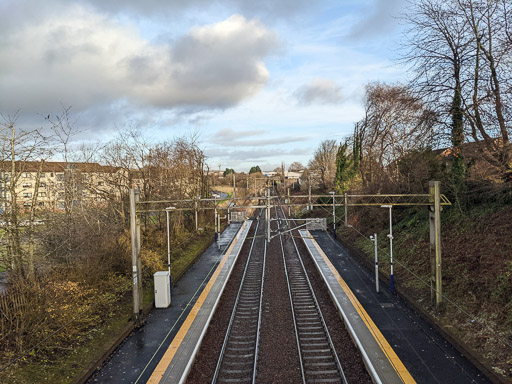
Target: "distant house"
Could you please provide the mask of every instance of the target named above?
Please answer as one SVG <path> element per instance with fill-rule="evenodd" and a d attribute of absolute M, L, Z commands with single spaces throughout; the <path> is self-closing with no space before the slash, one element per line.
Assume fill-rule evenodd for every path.
<path fill-rule="evenodd" d="M 287 171 L 289 172 L 285 172 L 285 178 L 291 180 L 298 180 L 301 178 L 303 171 L 301 172 L 297 172 Z"/>
<path fill-rule="evenodd" d="M 292 180 L 299 180 L 301 177 L 304 171 L 293 172 L 291 171 L 285 171 L 284 175 L 285 179 Z M 262 171 L 263 176 L 268 177 L 274 177 L 279 176 L 279 173 L 275 171 Z"/>
<path fill-rule="evenodd" d="M 494 157 L 488 150 L 484 141 L 473 142 L 467 142 L 462 145 L 462 154 L 467 164 L 471 166 L 471 176 L 480 179 L 497 179 L 501 178 L 501 172 L 485 159 Z M 449 147 L 435 150 L 432 152 L 438 155 L 443 159 L 449 161 L 453 160 L 453 149 Z M 498 148 L 502 148 L 502 143 L 501 139 L 495 139 L 494 146 Z"/>
<path fill-rule="evenodd" d="M 207 174 L 208 174 L 212 176 L 220 178 L 224 178 L 224 171 L 218 170 L 211 170 L 207 171 L 204 171 L 205 176 Z"/>

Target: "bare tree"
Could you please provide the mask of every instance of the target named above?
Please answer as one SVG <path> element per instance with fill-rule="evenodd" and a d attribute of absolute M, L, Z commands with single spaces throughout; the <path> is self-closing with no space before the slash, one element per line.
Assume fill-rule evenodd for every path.
<path fill-rule="evenodd" d="M 323 189 L 332 189 L 334 182 L 336 166 L 336 156 L 338 148 L 337 142 L 334 140 L 325 140 L 320 143 L 314 154 L 313 159 L 309 162 L 308 167 L 314 177 Z"/>
<path fill-rule="evenodd" d="M 291 164 L 290 165 L 288 169 L 289 172 L 297 172 L 305 169 L 305 167 L 299 162 L 296 161 Z"/>
<path fill-rule="evenodd" d="M 42 158 L 48 155 L 46 142 L 46 138 L 42 135 L 38 129 L 28 130 L 22 130 L 17 128 L 18 113 L 13 116 L 2 116 L 3 122 L 0 126 L 0 132 L 1 152 L 3 156 L 2 163 L 4 198 L 3 214 L 5 225 L 7 244 L 7 251 L 4 257 L 4 265 L 13 272 L 25 276 L 25 263 L 28 262 L 29 275 L 33 275 L 34 267 L 33 252 L 29 252 L 29 257 L 27 261 L 21 244 L 20 221 L 24 209 L 34 209 L 37 205 L 37 195 L 32 195 L 32 206 L 22 207 L 18 199 L 18 194 L 22 192 L 19 187 L 20 178 L 28 175 L 27 168 L 35 159 Z M 35 182 L 38 186 L 41 173 L 40 166 Z"/>
<path fill-rule="evenodd" d="M 490 0 L 457 0 L 459 8 L 472 33 L 472 47 L 475 51 L 473 67 L 473 74 L 474 78 L 471 101 L 467 103 L 466 114 L 471 130 L 471 134 L 474 140 L 482 143 L 481 152 L 488 161 L 502 170 L 508 178 L 512 178 L 512 150 L 510 139 L 512 120 L 507 121 L 506 108 L 506 102 L 511 103 L 512 99 L 506 89 L 511 87 L 512 81 L 510 70 L 512 63 L 512 49 L 508 27 L 511 9 L 510 3 Z"/>
<path fill-rule="evenodd" d="M 77 128 L 77 121 L 79 120 L 73 118 L 71 112 L 71 106 L 67 107 L 62 106 L 63 110 L 61 114 L 54 117 L 49 116 L 45 119 L 51 124 L 50 128 L 53 133 L 53 137 L 56 142 L 56 145 L 61 147 L 62 151 L 58 151 L 64 156 L 64 162 L 67 163 L 70 161 L 70 155 L 72 152 L 73 137 L 83 131 Z"/>
<path fill-rule="evenodd" d="M 410 64 L 415 76 L 412 83 L 414 89 L 438 115 L 440 122 L 450 129 L 450 135 L 454 158 L 452 169 L 464 178 L 464 168 L 462 160 L 462 145 L 468 135 L 476 142 L 480 143 L 481 155 L 510 179 L 512 172 L 512 158 L 510 140 L 512 119 L 509 106 L 512 101 L 512 77 L 509 69 L 512 64 L 510 30 L 511 2 L 504 0 L 421 0 L 414 3 L 405 18 L 411 26 L 407 34 L 407 43 L 408 51 L 403 60 Z"/>
<path fill-rule="evenodd" d="M 355 140 L 360 153 L 358 161 L 364 185 L 368 186 L 375 183 L 380 184 L 386 179 L 391 181 L 398 182 L 401 176 L 399 171 L 398 160 L 411 151 L 426 147 L 431 143 L 433 128 L 436 120 L 434 113 L 426 108 L 422 102 L 410 94 L 407 88 L 400 86 L 394 86 L 377 83 L 371 83 L 366 88 L 365 118 L 356 124 L 353 140 Z"/>
<path fill-rule="evenodd" d="M 205 178 L 203 174 L 204 160 L 204 155 L 195 143 L 184 138 L 180 138 L 173 141 L 155 145 L 152 149 L 152 153 L 150 163 L 155 182 L 151 186 L 155 195 L 162 197 L 171 197 L 180 199 L 187 197 L 194 197 L 202 195 Z"/>
<path fill-rule="evenodd" d="M 452 145 L 454 158 L 452 170 L 456 180 L 455 184 L 460 185 L 465 177 L 465 168 L 462 153 L 462 146 L 464 141 L 463 114 L 464 97 L 467 93 L 466 88 L 471 86 L 470 81 L 471 75 L 468 71 L 467 64 L 473 59 L 472 40 L 467 21 L 461 17 L 457 4 L 457 0 L 419 0 L 413 7 L 411 12 L 407 14 L 406 18 L 411 27 L 407 34 L 407 45 L 409 49 L 404 58 L 407 63 L 411 64 L 415 76 L 412 82 L 413 88 L 422 99 L 429 103 L 429 107 L 435 111 L 440 121 L 450 132 L 450 140 Z"/>
<path fill-rule="evenodd" d="M 150 149 L 151 145 L 138 129 L 134 127 L 129 127 L 124 130 L 118 129 L 117 134 L 108 144 L 103 147 L 99 156 L 104 164 L 113 168 L 116 170 L 104 184 L 95 186 L 95 192 L 102 196 L 106 201 L 119 200 L 121 204 L 114 206 L 118 214 L 125 220 L 126 210 L 126 202 L 130 188 L 137 186 L 141 191 L 143 199 L 147 199 L 150 195 L 151 170 L 148 168 L 150 157 Z M 114 189 L 116 193 L 112 193 Z"/>

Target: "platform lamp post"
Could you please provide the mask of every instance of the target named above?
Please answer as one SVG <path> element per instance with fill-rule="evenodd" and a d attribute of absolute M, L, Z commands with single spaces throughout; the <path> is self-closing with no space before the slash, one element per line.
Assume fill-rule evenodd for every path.
<path fill-rule="evenodd" d="M 176 207 L 172 206 L 168 206 L 170 207 L 165 208 L 166 215 L 166 219 L 167 239 L 167 249 L 168 267 L 169 277 L 171 280 L 171 267 L 170 246 L 170 227 L 169 212 L 176 209 Z"/>
<path fill-rule="evenodd" d="M 218 240 L 217 221 L 218 223 L 217 214 L 217 199 L 214 195 L 214 226 L 215 238 L 215 242 L 219 241 Z"/>
<path fill-rule="evenodd" d="M 336 240 L 336 224 L 335 207 L 335 193 L 336 192 L 332 191 L 328 193 L 332 195 L 332 196 L 333 220 L 333 235 Z"/>
<path fill-rule="evenodd" d="M 390 290 L 393 295 L 394 291 L 394 284 L 393 263 L 393 244 L 392 223 L 392 205 L 381 205 L 381 208 L 388 208 L 389 210 L 389 229 L 390 233 L 386 236 L 389 238 L 390 244 Z"/>
<path fill-rule="evenodd" d="M 130 190 L 130 231 L 132 254 L 132 277 L 133 281 L 132 285 L 133 297 L 133 319 L 138 327 L 141 323 L 141 312 L 140 310 L 142 301 L 141 270 L 141 266 L 140 255 L 141 251 L 140 230 L 140 223 L 136 211 L 136 205 L 139 201 L 140 193 L 138 189 L 132 188 Z"/>
<path fill-rule="evenodd" d="M 379 279 L 378 268 L 379 270 L 378 261 L 378 246 L 377 241 L 378 241 L 376 232 L 374 235 L 370 235 L 370 237 L 369 237 L 372 242 L 374 242 L 375 265 L 375 276 L 376 288 L 376 292 L 379 293 Z"/>

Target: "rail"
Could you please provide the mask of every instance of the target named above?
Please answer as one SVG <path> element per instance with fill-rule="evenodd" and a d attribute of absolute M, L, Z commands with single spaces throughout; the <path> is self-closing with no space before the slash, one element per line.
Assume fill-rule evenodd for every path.
<path fill-rule="evenodd" d="M 279 210 L 284 219 L 286 216 L 279 199 L 275 213 L 277 220 L 278 229 L 280 233 L 280 241 L 283 260 L 296 336 L 302 374 L 304 384 L 317 382 L 348 383 L 333 343 L 313 289 L 294 238 L 290 235 L 295 251 L 296 257 L 292 254 L 286 255 L 279 219 Z"/>
<path fill-rule="evenodd" d="M 262 236 L 257 236 L 259 227 L 258 221 L 246 264 L 231 316 L 217 364 L 212 383 L 223 382 L 248 382 L 255 383 L 260 333 L 262 306 L 262 299 L 265 273 L 266 243 Z M 263 253 L 253 252 L 256 241 L 263 243 Z"/>

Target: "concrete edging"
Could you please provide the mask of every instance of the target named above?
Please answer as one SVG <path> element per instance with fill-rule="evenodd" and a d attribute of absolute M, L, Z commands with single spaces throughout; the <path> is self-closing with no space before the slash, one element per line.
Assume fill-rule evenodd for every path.
<path fill-rule="evenodd" d="M 323 273 L 316 260 L 311 253 L 311 251 L 305 241 L 304 236 L 302 239 L 314 264 L 316 269 L 327 289 L 332 302 L 336 308 L 340 317 L 354 344 L 361 355 L 362 360 L 373 383 L 380 384 L 382 383 L 373 363 L 370 358 L 358 336 L 351 324 L 345 312 L 336 298 Z"/>
<path fill-rule="evenodd" d="M 203 330 L 195 347 L 189 362 L 183 375 L 179 383 L 181 384 L 185 382 L 191 370 L 203 341 L 205 335 L 208 330 L 211 321 L 216 311 L 225 289 L 237 262 L 246 238 L 250 229 L 252 226 L 252 222 L 250 222 L 248 231 L 243 235 L 242 245 L 238 251 L 230 268 L 226 279 L 221 289 L 218 297 L 214 304 L 212 311 L 206 322 L 205 327 Z M 242 230 L 244 225 L 247 225 L 248 221 L 246 220 L 242 225 L 235 236 L 231 241 L 229 247 L 236 242 L 240 241 L 240 234 Z"/>

